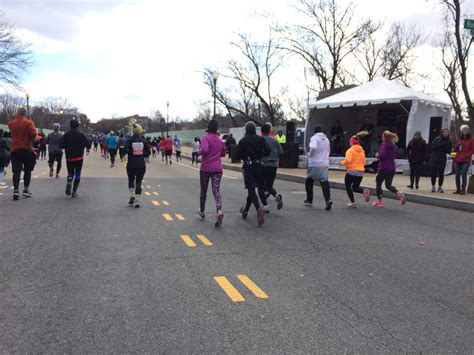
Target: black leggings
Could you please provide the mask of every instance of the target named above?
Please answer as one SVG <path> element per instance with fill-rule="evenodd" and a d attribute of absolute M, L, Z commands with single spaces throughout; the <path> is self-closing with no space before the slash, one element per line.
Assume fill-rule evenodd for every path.
<path fill-rule="evenodd" d="M 141 195 L 142 189 L 141 185 L 146 171 L 146 168 L 127 168 L 128 181 L 128 185 L 129 189 L 135 189 L 135 194 L 137 195 Z"/>
<path fill-rule="evenodd" d="M 176 161 L 181 160 L 181 151 L 176 151 Z"/>
<path fill-rule="evenodd" d="M 376 191 L 377 197 L 380 201 L 381 200 L 383 195 L 382 186 L 382 185 L 385 180 L 385 183 L 386 189 L 396 194 L 398 191 L 396 187 L 392 186 L 393 178 L 394 180 L 395 173 L 394 171 L 388 172 L 383 171 L 379 171 L 379 172 L 376 177 Z"/>
<path fill-rule="evenodd" d="M 114 164 L 115 163 L 115 159 L 117 151 L 116 149 L 109 149 L 110 158 L 111 164 Z"/>
<path fill-rule="evenodd" d="M 36 162 L 36 157 L 32 151 L 24 150 L 18 150 L 11 153 L 11 161 L 13 176 L 13 180 L 14 190 L 19 190 L 20 178 L 21 172 L 24 171 L 24 178 L 23 176 L 24 184 L 24 189 L 27 191 L 31 181 L 31 173 L 34 169 Z"/>
<path fill-rule="evenodd" d="M 259 199 L 255 190 L 255 188 L 248 188 L 248 194 L 245 209 L 248 212 L 252 204 L 254 205 L 257 211 L 261 208 L 260 207 Z"/>
<path fill-rule="evenodd" d="M 410 184 L 412 187 L 415 183 L 415 186 L 419 186 L 419 182 L 421 174 L 421 171 L 423 163 L 421 162 L 417 163 L 413 162 L 410 162 Z"/>
<path fill-rule="evenodd" d="M 314 180 L 309 177 L 308 176 L 305 182 L 305 185 L 307 197 L 307 201 L 312 203 L 313 201 L 313 192 L 314 184 L 315 180 Z M 320 182 L 320 183 L 325 200 L 328 201 L 330 200 L 330 186 L 328 181 L 323 181 L 325 182 Z"/>
<path fill-rule="evenodd" d="M 81 177 L 81 173 L 83 164 L 83 160 L 79 160 L 77 161 L 66 161 L 66 162 L 68 174 L 67 180 L 69 184 L 70 183 L 74 180 L 73 190 L 76 191 L 79 185 Z"/>
<path fill-rule="evenodd" d="M 195 161 L 197 166 L 199 162 L 198 158 L 198 154 L 199 156 L 198 152 L 192 152 L 192 165 L 193 165 Z"/>
<path fill-rule="evenodd" d="M 345 186 L 347 194 L 351 202 L 354 203 L 355 201 L 354 196 L 354 192 L 359 193 L 363 193 L 363 189 L 360 187 L 361 181 L 362 183 L 363 176 L 357 176 L 351 175 L 346 173 L 345 178 Z"/>
<path fill-rule="evenodd" d="M 444 182 L 444 176 L 445 166 L 439 167 L 432 166 L 431 169 L 431 182 L 432 186 L 435 186 L 436 184 L 436 180 L 438 177 L 438 184 L 441 188 Z"/>
<path fill-rule="evenodd" d="M 62 165 L 62 152 L 56 153 L 51 153 L 50 151 L 49 156 L 49 162 L 48 160 L 49 166 L 52 170 L 53 169 L 55 160 L 57 162 L 56 173 L 58 175 L 61 169 Z"/>
<path fill-rule="evenodd" d="M 274 182 L 276 177 L 277 167 L 276 167 L 267 166 L 262 168 L 263 176 L 263 183 L 262 187 L 258 188 L 258 194 L 263 205 L 267 205 L 267 198 L 265 192 L 267 192 L 271 194 L 271 195 L 275 197 L 277 193 L 277 192 L 273 187 Z"/>

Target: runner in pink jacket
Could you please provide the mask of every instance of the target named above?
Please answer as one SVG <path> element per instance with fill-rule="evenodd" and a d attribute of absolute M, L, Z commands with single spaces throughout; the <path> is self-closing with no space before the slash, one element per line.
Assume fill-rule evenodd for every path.
<path fill-rule="evenodd" d="M 222 209 L 222 198 L 220 192 L 220 184 L 222 176 L 222 157 L 225 157 L 226 153 L 226 149 L 217 132 L 218 126 L 218 122 L 213 119 L 209 123 L 207 132 L 208 133 L 201 138 L 201 146 L 199 154 L 200 154 L 202 158 L 200 172 L 200 184 L 201 188 L 200 197 L 200 210 L 199 215 L 203 220 L 205 217 L 205 207 L 209 180 L 211 180 L 212 193 L 213 193 L 216 205 L 216 221 L 215 226 L 219 227 L 222 223 L 224 216 Z"/>

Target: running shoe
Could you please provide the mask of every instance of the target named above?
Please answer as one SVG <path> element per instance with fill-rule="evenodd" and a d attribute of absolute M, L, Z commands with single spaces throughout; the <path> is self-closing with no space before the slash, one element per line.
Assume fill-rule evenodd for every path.
<path fill-rule="evenodd" d="M 383 207 L 383 203 L 382 200 L 379 200 L 377 199 L 373 201 L 372 205 L 375 207 Z"/>
<path fill-rule="evenodd" d="M 20 196 L 19 191 L 17 190 L 15 190 L 13 194 L 13 200 L 15 201 L 19 200 Z"/>
<path fill-rule="evenodd" d="M 405 205 L 406 203 L 406 194 L 399 191 L 398 193 L 397 191 L 397 197 L 400 201 L 402 205 Z"/>
<path fill-rule="evenodd" d="M 265 213 L 270 213 L 270 209 L 268 205 L 263 205 L 262 208 L 264 209 Z"/>
<path fill-rule="evenodd" d="M 60 178 L 59 174 L 56 174 L 56 179 L 59 179 Z"/>
<path fill-rule="evenodd" d="M 328 211 L 330 211 L 332 208 L 333 203 L 332 200 L 331 201 L 330 199 L 326 201 L 326 206 L 325 210 Z"/>
<path fill-rule="evenodd" d="M 140 201 L 138 197 L 135 197 L 134 206 L 134 208 L 140 208 Z"/>
<path fill-rule="evenodd" d="M 280 194 L 278 194 L 275 199 L 276 199 L 277 207 L 278 210 L 282 209 L 283 205 L 282 195 Z"/>
<path fill-rule="evenodd" d="M 135 202 L 135 197 L 131 196 L 129 200 L 128 205 L 133 206 Z"/>
<path fill-rule="evenodd" d="M 50 168 L 49 177 L 53 177 L 54 173 L 54 169 L 52 167 Z"/>
<path fill-rule="evenodd" d="M 363 196 L 364 196 L 366 202 L 369 202 L 370 200 L 370 190 L 368 188 L 364 188 L 363 192 Z"/>
<path fill-rule="evenodd" d="M 27 198 L 32 197 L 32 193 L 27 189 L 25 190 L 23 190 L 22 196 L 23 198 Z"/>
<path fill-rule="evenodd" d="M 199 213 L 198 213 L 201 219 L 205 219 L 205 212 L 199 211 Z"/>
<path fill-rule="evenodd" d="M 312 204 L 312 201 L 304 200 L 304 205 L 307 206 L 312 206 L 313 202 Z"/>
<path fill-rule="evenodd" d="M 77 195 L 77 191 L 72 191 L 71 197 L 74 198 L 75 198 L 79 195 Z"/>
<path fill-rule="evenodd" d="M 348 202 L 347 205 L 347 207 L 352 208 L 356 208 L 357 206 L 355 202 L 354 203 L 352 202 Z"/>
<path fill-rule="evenodd" d="M 65 194 L 68 196 L 72 195 L 71 194 L 72 185 L 72 181 L 70 180 L 67 181 L 67 182 Z"/>
<path fill-rule="evenodd" d="M 221 226 L 223 221 L 224 215 L 222 211 L 218 211 L 216 214 L 216 218 L 215 227 L 219 227 Z"/>
<path fill-rule="evenodd" d="M 265 215 L 266 213 L 264 209 L 260 207 L 257 213 L 257 218 L 259 227 L 260 226 L 264 224 L 265 220 Z"/>
<path fill-rule="evenodd" d="M 243 219 L 246 219 L 248 215 L 248 211 L 243 207 L 241 207 L 240 212 Z"/>

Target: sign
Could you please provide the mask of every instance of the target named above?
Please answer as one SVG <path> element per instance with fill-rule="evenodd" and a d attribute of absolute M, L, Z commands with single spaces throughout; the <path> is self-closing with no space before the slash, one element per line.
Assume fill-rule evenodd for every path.
<path fill-rule="evenodd" d="M 464 22 L 464 27 L 465 29 L 469 29 L 473 30 L 474 28 L 474 20 L 470 19 L 466 19 Z M 472 31 L 471 32 L 472 34 Z"/>

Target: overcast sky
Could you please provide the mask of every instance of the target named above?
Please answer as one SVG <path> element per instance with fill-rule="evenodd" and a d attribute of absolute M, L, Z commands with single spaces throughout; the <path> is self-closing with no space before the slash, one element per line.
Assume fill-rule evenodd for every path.
<path fill-rule="evenodd" d="M 67 98 L 94 121 L 104 117 L 138 114 L 149 115 L 154 108 L 166 112 L 166 101 L 170 102 L 170 117 L 195 118 L 199 103 L 212 99 L 203 83 L 201 71 L 205 67 L 219 68 L 229 57 L 229 42 L 241 31 L 258 34 L 264 27 L 264 20 L 260 14 L 270 14 L 276 21 L 285 22 L 297 18 L 292 8 L 296 1 L 280 0 L 104 0 L 0 0 L 0 7 L 9 21 L 15 24 L 21 37 L 32 44 L 35 58 L 35 65 L 25 79 L 23 85 L 29 92 L 33 102 L 49 96 L 61 96 Z M 434 0 L 357 0 L 358 15 L 391 22 L 397 20 L 418 24 L 429 34 L 438 31 L 439 10 L 433 4 Z M 419 64 L 420 70 L 435 71 L 433 52 L 429 45 L 418 48 L 422 58 Z M 438 96 L 442 96 L 441 83 L 420 83 L 418 87 Z M 298 78 L 301 73 L 300 66 L 285 68 L 287 77 Z M 290 90 L 298 91 L 297 79 L 290 86 Z M 466 0 L 467 8 L 474 8 L 474 0 Z"/>

